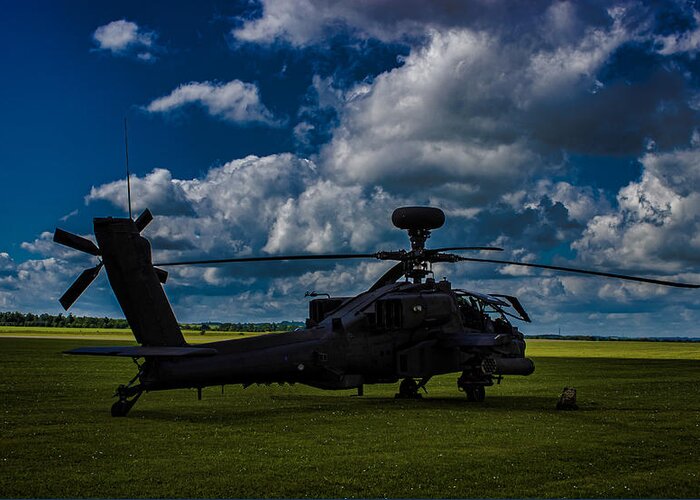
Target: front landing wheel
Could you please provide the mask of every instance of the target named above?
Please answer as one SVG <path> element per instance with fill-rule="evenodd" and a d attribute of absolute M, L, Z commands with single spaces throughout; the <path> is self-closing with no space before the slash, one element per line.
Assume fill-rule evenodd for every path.
<path fill-rule="evenodd" d="M 484 401 L 485 397 L 485 387 L 482 385 L 468 385 L 464 387 L 464 391 L 467 397 L 468 401 L 473 402 L 480 402 Z"/>

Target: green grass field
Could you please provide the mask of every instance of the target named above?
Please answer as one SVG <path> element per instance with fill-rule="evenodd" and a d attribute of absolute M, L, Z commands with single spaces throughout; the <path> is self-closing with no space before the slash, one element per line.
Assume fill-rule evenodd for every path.
<path fill-rule="evenodd" d="M 130 341 L 135 344 L 131 330 L 125 329 L 95 328 L 56 328 L 36 327 L 0 326 L 0 338 L 33 338 L 66 339 L 102 340 L 115 341 Z M 207 332 L 203 335 L 197 330 L 182 330 L 189 343 L 200 343 L 259 335 L 261 333 L 247 332 Z"/>
<path fill-rule="evenodd" d="M 393 386 L 369 386 L 360 399 L 352 391 L 326 392 L 301 386 L 233 387 L 205 389 L 203 401 L 197 401 L 195 391 L 184 390 L 145 394 L 125 420 L 109 417 L 112 391 L 135 373 L 131 360 L 60 355 L 61 350 L 102 342 L 86 339 L 0 339 L 0 430 L 0 497 L 609 497 L 700 497 L 700 344 L 622 342 L 532 341 L 527 344 L 538 368 L 531 377 L 510 377 L 488 391 L 485 403 L 469 403 L 456 389 L 456 375 L 438 377 L 428 384 L 429 394 L 421 401 L 395 400 Z M 576 386 L 581 410 L 561 413 L 553 409 L 564 385 Z"/>

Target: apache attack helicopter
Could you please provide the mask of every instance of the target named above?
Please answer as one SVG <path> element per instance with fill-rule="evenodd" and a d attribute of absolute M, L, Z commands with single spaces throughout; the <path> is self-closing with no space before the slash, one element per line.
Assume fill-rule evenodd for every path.
<path fill-rule="evenodd" d="M 356 389 L 361 396 L 364 384 L 395 383 L 401 380 L 397 397 L 418 398 L 432 376 L 458 372 L 457 386 L 472 401 L 483 401 L 486 387 L 500 381 L 504 375 L 531 375 L 535 364 L 525 356 L 525 337 L 508 319 L 531 320 L 516 296 L 483 293 L 455 288 L 445 279 L 436 282 L 431 272 L 432 263 L 483 262 L 578 273 L 675 287 L 694 288 L 698 285 L 556 266 L 492 259 L 466 257 L 448 252 L 473 250 L 500 251 L 497 247 L 456 247 L 428 249 L 424 246 L 432 231 L 444 225 L 445 217 L 441 209 L 429 207 L 405 207 L 394 210 L 391 221 L 397 228 L 408 231 L 411 249 L 363 254 L 289 255 L 175 262 L 152 263 L 150 242 L 140 234 L 153 218 L 148 208 L 137 218 L 94 218 L 94 232 L 97 243 L 56 228 L 53 241 L 100 258 L 98 265 L 83 272 L 59 300 L 66 311 L 105 267 L 113 290 L 139 346 L 87 347 L 70 350 L 67 354 L 132 357 L 139 371 L 129 383 L 116 388 L 117 399 L 111 409 L 112 416 L 125 416 L 143 392 L 196 387 L 200 398 L 202 387 L 235 384 L 299 383 L 323 389 Z M 187 265 L 329 259 L 377 259 L 397 262 L 366 291 L 354 297 L 329 297 L 311 299 L 306 327 L 293 332 L 269 334 L 251 338 L 187 345 L 162 286 L 169 274 L 160 267 Z"/>

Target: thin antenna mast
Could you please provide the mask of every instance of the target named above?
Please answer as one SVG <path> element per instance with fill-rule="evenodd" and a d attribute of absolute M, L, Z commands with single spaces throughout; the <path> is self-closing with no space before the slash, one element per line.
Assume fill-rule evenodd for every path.
<path fill-rule="evenodd" d="M 124 121 L 125 147 L 126 166 L 127 188 L 128 200 L 129 218 L 132 219 L 131 197 L 130 182 L 129 160 L 128 147 L 128 139 L 127 120 L 125 116 Z"/>

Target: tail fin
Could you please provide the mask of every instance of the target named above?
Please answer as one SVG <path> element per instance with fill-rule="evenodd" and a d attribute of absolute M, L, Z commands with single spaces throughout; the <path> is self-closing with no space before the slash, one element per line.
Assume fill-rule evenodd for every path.
<path fill-rule="evenodd" d="M 94 231 L 111 287 L 138 342 L 145 346 L 183 346 L 187 345 L 162 286 L 164 272 L 152 266 L 150 242 L 139 234 L 138 222 L 128 218 L 109 218 L 94 218 Z"/>

